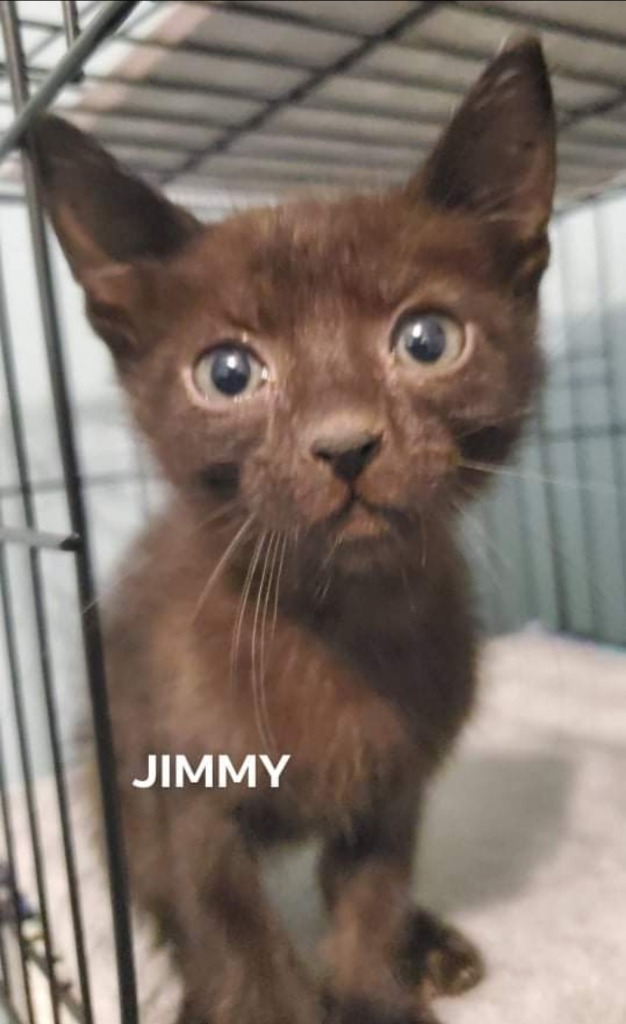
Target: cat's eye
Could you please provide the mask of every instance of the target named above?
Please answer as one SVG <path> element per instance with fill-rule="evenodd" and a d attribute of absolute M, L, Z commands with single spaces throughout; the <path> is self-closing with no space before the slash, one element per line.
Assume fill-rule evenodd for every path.
<path fill-rule="evenodd" d="M 268 369 L 249 348 L 237 342 L 226 341 L 206 352 L 197 362 L 193 371 L 194 385 L 203 398 L 209 401 L 235 401 L 250 397 L 264 384 L 268 376 Z"/>
<path fill-rule="evenodd" d="M 451 317 L 435 312 L 409 312 L 402 316 L 394 329 L 392 337 L 392 347 L 398 359 L 407 366 L 414 367 L 419 366 L 425 371 L 442 371 L 457 362 L 464 350 L 465 333 L 462 327 Z"/>

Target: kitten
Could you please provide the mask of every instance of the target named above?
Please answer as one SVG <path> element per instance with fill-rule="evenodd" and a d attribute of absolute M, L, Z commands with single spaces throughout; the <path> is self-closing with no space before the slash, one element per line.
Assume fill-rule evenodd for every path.
<path fill-rule="evenodd" d="M 410 902 L 416 828 L 425 792 L 473 705 L 475 644 L 464 565 L 455 538 L 458 510 L 483 482 L 479 466 L 504 460 L 519 434 L 542 371 L 536 337 L 538 285 L 548 259 L 547 230 L 555 179 L 555 128 L 550 86 L 539 43 L 527 38 L 502 51 L 468 95 L 423 169 L 402 189 L 328 201 L 313 198 L 241 214 L 208 227 L 124 171 L 88 137 L 57 118 L 43 118 L 32 134 L 45 203 L 74 274 L 84 289 L 90 322 L 109 346 L 137 421 L 176 491 L 170 506 L 137 546 L 133 569 L 109 610 L 107 672 L 133 892 L 173 949 L 185 988 L 180 1024 L 413 1024 L 432 1020 L 432 994 L 460 992 L 480 978 L 480 958 L 469 941 Z M 319 879 L 331 914 L 323 995 L 300 963 L 259 882 L 259 853 L 266 845 L 311 834 L 323 839 Z M 276 790 L 260 777 L 257 788 L 136 789 L 150 754 L 184 755 L 195 763 L 206 753 L 228 756 L 237 764 L 249 753 L 292 756 Z"/>

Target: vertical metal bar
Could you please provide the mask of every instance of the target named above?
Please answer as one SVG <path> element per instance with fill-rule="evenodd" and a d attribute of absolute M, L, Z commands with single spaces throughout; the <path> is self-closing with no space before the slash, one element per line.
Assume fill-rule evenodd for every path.
<path fill-rule="evenodd" d="M 133 442 L 134 460 L 137 471 L 137 477 L 139 492 L 139 501 L 142 513 L 147 517 L 150 512 L 150 502 L 143 450 L 142 451 L 141 442 L 133 433 L 132 444 Z"/>
<path fill-rule="evenodd" d="M 526 483 L 520 470 L 520 476 L 513 478 L 513 482 L 516 499 L 516 504 L 518 527 L 523 553 L 521 572 L 523 593 L 524 615 L 536 615 L 538 606 L 534 561 L 532 556 L 533 534 L 528 520 L 527 507 L 528 496 Z"/>
<path fill-rule="evenodd" d="M 20 963 L 24 995 L 29 1024 L 36 1024 L 34 1016 L 27 951 L 20 920 L 21 909 L 17 881 L 15 846 L 11 812 L 8 799 L 2 730 L 0 729 L 0 813 L 2 821 L 6 847 L 9 877 L 9 884 L 13 914 L 15 923 L 16 939 L 20 955 Z"/>
<path fill-rule="evenodd" d="M 71 826 L 68 791 L 63 761 L 57 708 L 52 675 L 49 631 L 44 599 L 44 585 L 40 563 L 41 551 L 34 548 L 29 551 L 29 560 L 36 630 L 38 639 L 41 675 L 51 748 L 64 856 L 65 860 L 80 987 L 84 1008 L 86 1024 L 92 1024 L 91 1000 L 82 915 L 78 893 L 78 878 Z M 18 397 L 18 382 L 13 357 L 11 328 L 9 324 L 0 245 L 0 350 L 7 391 L 7 397 L 18 475 L 22 489 L 22 507 L 27 526 L 36 534 L 37 520 L 25 442 L 25 427 Z"/>
<path fill-rule="evenodd" d="M 12 981 L 7 957 L 4 931 L 5 925 L 0 917 L 0 989 L 1 997 L 11 1004 L 12 998 Z"/>
<path fill-rule="evenodd" d="M 55 958 L 52 942 L 47 887 L 43 867 L 42 846 L 38 814 L 34 794 L 33 772 L 21 688 L 21 678 L 17 653 L 15 621 L 8 582 L 6 552 L 0 544 L 0 595 L 5 625 L 5 633 L 9 667 L 10 685 L 24 788 L 27 815 L 31 840 L 39 910 L 43 931 L 46 968 L 48 977 L 53 1017 L 55 1024 L 59 1024 L 58 989 L 55 967 Z M 10 836 L 8 811 L 2 808 L 6 835 Z M 16 861 L 11 853 L 10 858 L 10 869 L 14 874 Z M 16 920 L 19 928 L 19 914 Z"/>
<path fill-rule="evenodd" d="M 31 991 L 31 976 L 29 970 L 28 954 L 23 932 L 20 926 L 20 910 L 16 868 L 15 849 L 15 843 L 13 837 L 13 827 L 6 786 L 6 772 L 4 760 L 4 750 L 2 734 L 0 729 L 0 813 L 5 842 L 8 868 L 8 877 L 15 932 L 15 938 L 19 952 L 19 966 L 22 973 L 22 981 L 24 988 L 24 996 L 29 1024 L 36 1024 L 33 1008 L 33 995 Z"/>
<path fill-rule="evenodd" d="M 58 1024 L 58 993 L 53 942 L 50 926 L 47 887 L 43 865 L 40 826 L 34 792 L 32 761 L 23 704 L 15 625 L 8 580 L 8 567 L 4 545 L 0 544 L 0 586 L 13 705 L 35 873 L 38 902 L 43 929 L 45 958 L 54 1022 Z M 20 419 L 17 401 L 17 384 L 9 338 L 2 268 L 0 266 L 0 349 L 17 466 L 23 490 L 23 505 L 27 522 L 34 528 L 32 493 L 27 466 L 23 426 Z M 39 600 L 41 588 L 40 571 L 35 550 L 30 550 L 29 557 L 36 620 L 40 609 Z M 47 652 L 40 646 L 41 665 L 47 662 Z"/>
<path fill-rule="evenodd" d="M 53 102 L 61 89 L 72 80 L 73 75 L 81 68 L 97 47 L 128 15 L 136 5 L 137 0 L 107 0 L 90 24 L 80 35 L 58 64 L 46 77 L 30 101 L 25 80 L 23 89 L 24 102 L 15 106 L 19 114 L 0 138 L 0 160 L 4 159 L 20 143 L 27 128 L 34 118 Z M 11 23 L 19 28 L 17 9 L 13 0 L 2 0 L 0 7 L 3 13 L 3 30 L 8 33 L 8 43 L 6 51 L 10 79 L 15 68 L 15 42 L 19 47 L 19 35 L 15 41 L 12 37 Z M 22 56 L 21 68 L 25 68 Z"/>
<path fill-rule="evenodd" d="M 552 574 L 554 585 L 554 590 L 557 631 L 567 632 L 571 630 L 571 622 L 567 592 L 567 587 L 560 552 L 557 545 L 557 538 L 559 534 L 559 518 L 554 499 L 553 466 L 550 441 L 545 432 L 545 410 L 542 402 L 537 421 L 537 449 L 542 487 L 545 502 Z"/>
<path fill-rule="evenodd" d="M 75 40 L 80 32 L 80 27 L 77 6 L 75 0 L 61 0 L 65 35 L 68 48 Z"/>
<path fill-rule="evenodd" d="M 5 930 L 6 924 L 3 920 L 2 914 L 3 906 L 0 901 L 0 1001 L 3 997 L 7 1003 L 11 1003 L 13 991 L 13 980 L 9 966 L 9 962 L 6 949 L 5 934 Z M 0 860 L 0 864 L 7 864 L 8 869 L 8 861 Z M 0 735 L 0 759 L 1 757 L 1 745 L 2 741 Z M 2 784 L 2 780 L 0 776 L 0 789 Z M 2 855 L 2 849 L 0 846 L 0 855 Z M 5 848 L 6 846 L 6 836 L 5 838 Z"/>
<path fill-rule="evenodd" d="M 588 593 L 591 634 L 599 638 L 599 627 L 598 610 L 594 596 L 595 585 L 594 566 L 597 560 L 594 556 L 596 540 L 592 526 L 588 489 L 584 487 L 585 480 L 589 479 L 587 454 L 583 442 L 579 440 L 573 444 L 574 458 L 574 470 L 577 487 L 575 488 L 582 527 L 582 541 L 581 562 Z M 565 256 L 568 246 L 562 245 L 560 252 L 560 258 L 557 270 L 563 302 L 562 307 L 565 312 L 564 329 L 566 340 L 564 362 L 565 378 L 567 385 L 568 401 L 573 423 L 580 422 L 580 400 L 579 389 L 573 384 L 574 362 L 572 356 L 571 341 L 567 330 L 568 320 L 565 281 Z"/>
<path fill-rule="evenodd" d="M 65 35 L 68 48 L 74 43 L 80 34 L 80 23 L 78 10 L 76 0 L 61 0 Z M 83 81 L 85 76 L 83 70 L 79 69 L 71 78 L 71 82 L 77 84 Z"/>
<path fill-rule="evenodd" d="M 613 333 L 607 319 L 607 300 L 603 282 L 606 278 L 607 270 L 606 251 L 600 228 L 597 205 L 592 208 L 592 217 L 600 296 L 599 307 L 601 323 L 600 342 L 603 366 L 603 383 L 607 398 L 609 417 L 609 428 L 607 436 L 610 449 L 611 469 L 615 491 L 615 501 L 618 524 L 618 541 L 623 594 L 626 601 L 626 467 L 617 446 L 617 438 L 615 428 L 619 426 L 620 410 L 615 375 L 612 371 L 615 350 Z M 626 606 L 623 613 L 626 622 Z"/>
<path fill-rule="evenodd" d="M 481 509 L 484 526 L 484 534 L 487 539 L 485 547 L 489 592 L 491 605 L 496 608 L 496 613 L 493 617 L 493 627 L 494 633 L 506 631 L 510 626 L 510 621 L 505 607 L 506 602 L 501 599 L 506 590 L 502 577 L 503 567 L 505 576 L 508 569 L 501 558 L 497 544 L 494 539 L 497 533 L 496 518 L 494 514 L 494 495 L 492 491 L 483 501 Z M 493 593 L 493 584 L 497 581 L 500 593 Z M 493 565 L 493 554 L 498 554 L 497 564 Z"/>
<path fill-rule="evenodd" d="M 520 500 L 521 506 L 520 511 L 525 537 L 533 556 L 528 558 L 528 578 L 531 582 L 533 598 L 532 609 L 535 619 L 548 628 L 554 629 L 560 617 L 560 610 L 558 606 L 557 587 L 554 577 L 554 549 L 552 543 L 551 525 L 547 508 L 547 484 L 543 472 L 535 473 L 531 470 L 528 475 L 522 468 L 520 476 L 521 490 Z M 544 457 L 543 446 L 545 442 L 540 430 L 538 419 L 540 412 L 536 410 L 534 419 L 531 424 L 523 454 L 523 465 L 528 466 L 530 453 L 536 454 L 543 469 Z M 536 493 L 531 493 L 531 484 L 534 492 L 540 491 L 544 509 L 546 513 L 546 531 L 534 529 L 535 521 L 534 517 Z M 549 567 L 550 582 L 547 586 L 537 563 L 537 555 L 544 556 L 543 560 Z M 550 614 L 547 622 L 541 598 L 547 593 L 551 598 L 549 603 Z M 545 553 L 545 542 L 547 538 L 549 550 Z"/>
<path fill-rule="evenodd" d="M 35 170 L 28 154 L 22 153 L 22 162 L 36 273 L 58 435 L 72 531 L 84 540 L 75 557 L 83 642 L 87 666 L 97 763 L 104 821 L 105 841 L 109 871 L 121 1014 L 124 1024 L 138 1024 L 137 994 L 130 917 L 130 897 L 116 780 L 115 752 L 108 704 L 102 639 L 90 553 L 88 524 L 83 494 L 81 490 L 76 445 L 62 341 L 54 294 L 49 250 Z M 17 13 L 13 4 L 3 0 L 0 7 L 11 85 L 16 111 L 22 111 L 28 101 L 28 84 L 21 48 Z M 118 12 L 129 13 L 134 4 L 118 3 Z"/>

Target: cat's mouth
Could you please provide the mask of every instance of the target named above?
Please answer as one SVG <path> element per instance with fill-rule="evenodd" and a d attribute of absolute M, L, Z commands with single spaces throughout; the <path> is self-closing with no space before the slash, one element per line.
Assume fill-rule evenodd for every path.
<path fill-rule="evenodd" d="M 391 510 L 384 507 L 375 505 L 366 501 L 355 493 L 350 493 L 340 510 L 331 517 L 331 524 L 336 537 L 339 542 L 367 541 L 376 541 L 388 536 L 393 526 Z"/>

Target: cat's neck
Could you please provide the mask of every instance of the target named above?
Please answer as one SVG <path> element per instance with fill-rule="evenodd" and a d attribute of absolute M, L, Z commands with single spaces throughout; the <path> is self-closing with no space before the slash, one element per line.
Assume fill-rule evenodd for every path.
<path fill-rule="evenodd" d="M 369 637 L 393 644 L 404 635 L 414 629 L 415 623 L 427 616 L 435 599 L 459 581 L 464 573 L 464 564 L 455 539 L 452 523 L 432 526 L 429 548 L 425 550 L 421 537 L 399 549 L 386 561 L 373 554 L 369 562 L 367 554 L 356 566 L 349 555 L 344 561 L 339 555 L 334 564 L 304 568 L 295 561 L 290 568 L 281 603 L 286 612 L 313 624 L 315 628 L 330 636 L 349 638 L 358 643 Z"/>
<path fill-rule="evenodd" d="M 443 518 L 424 523 L 414 537 L 388 549 L 372 547 L 349 551 L 309 549 L 294 536 L 273 532 L 260 532 L 241 514 L 234 518 L 220 517 L 219 510 L 207 510 L 206 506 L 187 505 L 186 514 L 190 520 L 182 535 L 193 539 L 188 554 L 197 565 L 203 562 L 202 577 L 211 569 L 217 571 L 225 586 L 240 594 L 247 589 L 250 600 L 271 581 L 273 600 L 282 614 L 329 636 L 345 637 L 384 636 L 391 639 L 411 628 L 432 608 L 433 599 L 450 588 L 463 575 L 464 567 L 455 537 L 454 523 Z"/>

